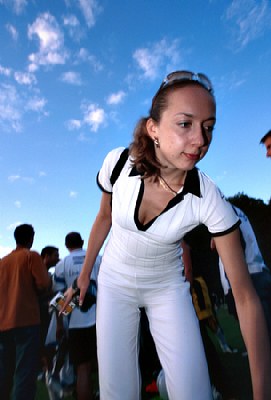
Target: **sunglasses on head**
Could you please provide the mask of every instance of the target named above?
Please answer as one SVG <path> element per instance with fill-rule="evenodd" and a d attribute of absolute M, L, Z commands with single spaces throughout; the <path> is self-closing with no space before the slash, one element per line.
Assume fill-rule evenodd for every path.
<path fill-rule="evenodd" d="M 167 75 L 165 79 L 163 81 L 153 99 L 154 100 L 160 92 L 162 90 L 176 83 L 184 81 L 193 81 L 197 82 L 213 95 L 214 92 L 211 81 L 209 79 L 205 74 L 201 73 L 196 73 L 189 71 L 176 71 Z"/>

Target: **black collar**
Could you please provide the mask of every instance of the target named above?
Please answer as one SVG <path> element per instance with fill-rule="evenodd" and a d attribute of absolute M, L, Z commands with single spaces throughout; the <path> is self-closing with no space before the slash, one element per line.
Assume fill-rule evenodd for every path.
<path fill-rule="evenodd" d="M 185 195 L 183 194 L 190 193 L 198 197 L 201 197 L 200 189 L 200 185 L 198 168 L 194 167 L 193 169 L 188 171 L 186 176 L 184 185 L 183 190 L 180 194 Z M 142 173 L 138 172 L 135 166 L 134 166 L 131 171 L 129 175 L 130 176 L 136 176 L 141 175 L 142 177 Z"/>

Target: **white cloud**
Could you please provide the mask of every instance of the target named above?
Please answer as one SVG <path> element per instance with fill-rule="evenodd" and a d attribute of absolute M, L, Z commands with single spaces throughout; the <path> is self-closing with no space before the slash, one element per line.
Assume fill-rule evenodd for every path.
<path fill-rule="evenodd" d="M 70 191 L 69 196 L 71 198 L 77 198 L 78 194 L 76 191 Z"/>
<path fill-rule="evenodd" d="M 160 74 L 160 69 L 165 66 L 167 70 L 172 69 L 176 65 L 180 63 L 180 55 L 178 47 L 180 41 L 176 40 L 171 41 L 173 42 L 169 42 L 165 39 L 164 39 L 154 44 L 148 48 L 139 48 L 134 52 L 133 57 L 138 65 L 138 66 L 143 72 L 143 77 L 151 80 L 157 78 Z"/>
<path fill-rule="evenodd" d="M 67 29 L 69 34 L 71 38 L 77 41 L 78 41 L 82 38 L 83 34 L 83 30 L 82 29 L 79 21 L 75 15 L 69 15 L 63 17 L 63 24 L 66 29 Z"/>
<path fill-rule="evenodd" d="M 18 33 L 16 29 L 13 25 L 9 24 L 6 24 L 6 28 L 7 30 L 10 34 L 13 39 L 13 40 L 17 40 L 18 38 Z"/>
<path fill-rule="evenodd" d="M 80 120 L 76 119 L 72 119 L 67 122 L 68 129 L 71 130 L 76 130 L 81 128 L 82 124 L 82 122 Z"/>
<path fill-rule="evenodd" d="M 79 22 L 76 16 L 74 15 L 71 15 L 63 17 L 63 23 L 65 26 L 74 27 L 78 26 L 79 24 Z"/>
<path fill-rule="evenodd" d="M 85 133 L 83 133 L 81 132 L 78 137 L 78 140 L 81 142 L 88 142 L 90 141 L 89 136 L 86 136 Z"/>
<path fill-rule="evenodd" d="M 83 61 L 87 61 L 89 57 L 89 53 L 87 49 L 85 48 L 80 48 L 79 52 L 78 53 L 78 58 L 82 60 Z"/>
<path fill-rule="evenodd" d="M 33 73 L 37 71 L 39 67 L 39 66 L 33 62 L 33 63 L 31 62 L 28 66 L 28 71 L 31 73 Z"/>
<path fill-rule="evenodd" d="M 21 123 L 22 114 L 20 110 L 21 106 L 18 94 L 14 86 L 2 84 L 0 87 L 0 123 L 3 127 L 7 128 L 11 128 L 17 132 L 20 132 L 22 128 Z"/>
<path fill-rule="evenodd" d="M 47 100 L 43 98 L 36 97 L 32 97 L 34 98 L 29 99 L 26 105 L 26 109 L 31 111 L 43 113 L 45 115 L 49 115 L 44 110 L 46 103 L 47 105 Z"/>
<path fill-rule="evenodd" d="M 39 172 L 39 177 L 43 177 L 47 176 L 46 172 L 42 171 Z"/>
<path fill-rule="evenodd" d="M 15 86 L 7 84 L 0 84 L 0 127 L 6 130 L 13 130 L 16 132 L 21 132 L 23 127 L 22 122 L 24 116 L 27 111 L 32 111 L 36 112 L 41 113 L 46 116 L 49 114 L 46 112 L 45 107 L 47 102 L 46 99 L 36 96 L 30 98 L 26 98 L 25 94 L 19 92 Z M 18 81 L 18 74 L 17 79 Z"/>
<path fill-rule="evenodd" d="M 60 64 L 64 64 L 67 58 L 67 53 L 64 48 L 64 39 L 63 35 L 55 18 L 49 13 L 44 13 L 37 18 L 32 25 L 28 26 L 28 35 L 29 39 L 33 39 L 37 36 L 39 40 L 39 49 L 37 53 L 33 53 L 29 55 L 30 67 L 31 72 L 40 65 Z"/>
<path fill-rule="evenodd" d="M 31 177 L 26 177 L 19 175 L 11 175 L 8 177 L 8 181 L 12 183 L 16 182 L 17 181 L 22 181 L 27 183 L 30 184 L 34 183 L 34 179 Z"/>
<path fill-rule="evenodd" d="M 63 73 L 61 78 L 62 80 L 63 81 L 73 85 L 78 85 L 79 87 L 82 83 L 81 79 L 80 74 L 72 71 L 68 71 L 68 72 Z"/>
<path fill-rule="evenodd" d="M 102 10 L 97 1 L 95 0 L 79 0 L 79 5 L 86 21 L 88 27 L 90 28 L 94 26 L 96 22 L 96 15 Z"/>
<path fill-rule="evenodd" d="M 111 96 L 110 94 L 107 100 L 107 104 L 112 105 L 116 105 L 122 102 L 125 96 L 126 95 L 124 91 L 120 91 L 116 93 L 112 93 Z"/>
<path fill-rule="evenodd" d="M 34 83 L 36 83 L 36 79 L 34 75 L 32 73 L 28 72 L 23 72 L 17 71 L 14 73 L 14 77 L 17 82 L 18 83 L 22 85 L 30 85 Z"/>
<path fill-rule="evenodd" d="M 101 126 L 105 123 L 106 117 L 106 115 L 104 109 L 100 108 L 96 105 L 95 104 L 91 104 L 86 107 L 84 114 L 84 123 L 85 123 L 89 126 L 90 126 L 91 131 L 96 132 L 99 128 Z"/>
<path fill-rule="evenodd" d="M 27 0 L 14 0 L 14 8 L 16 13 L 19 14 L 21 13 L 26 6 L 27 4 Z"/>
<path fill-rule="evenodd" d="M 20 179 L 21 177 L 18 175 L 12 175 L 8 177 L 8 180 L 13 183 L 14 182 Z"/>
<path fill-rule="evenodd" d="M 0 4 L 5 4 L 3 5 L 9 6 L 13 9 L 15 13 L 19 15 L 20 14 L 22 13 L 24 9 L 27 5 L 28 1 L 26 0 L 0 0 Z"/>
<path fill-rule="evenodd" d="M 237 50 L 241 49 L 247 45 L 252 41 L 264 35 L 266 30 L 270 29 L 271 10 L 267 0 L 233 0 L 230 5 L 227 9 L 224 18 L 228 25 L 230 21 L 233 26 L 233 34 L 235 41 L 235 46 L 237 43 Z"/>
<path fill-rule="evenodd" d="M 100 127 L 106 124 L 106 114 L 103 108 L 102 108 L 95 104 L 83 104 L 82 103 L 81 108 L 83 112 L 83 118 L 82 120 L 76 119 L 72 119 L 68 121 L 67 122 L 67 126 L 69 130 L 77 130 L 81 128 L 85 125 L 89 127 L 92 132 L 97 132 Z M 85 140 L 85 136 L 83 134 L 79 140 Z"/>
<path fill-rule="evenodd" d="M 153 58 L 151 53 L 148 49 L 144 48 L 146 49 L 141 48 L 136 50 L 133 56 L 141 69 L 143 70 L 145 76 L 147 77 L 151 77 L 155 78 L 157 74 L 157 59 Z"/>
<path fill-rule="evenodd" d="M 4 67 L 0 65 L 0 74 L 5 76 L 8 77 L 11 75 L 12 70 L 9 68 Z"/>
<path fill-rule="evenodd" d="M 88 50 L 84 48 L 80 48 L 80 49 L 77 56 L 78 58 L 76 62 L 76 63 L 83 62 L 88 62 L 91 66 L 95 72 L 97 72 L 102 71 L 104 67 L 103 66 L 100 61 L 99 61 L 95 55 L 89 54 Z"/>
<path fill-rule="evenodd" d="M 21 208 L 21 201 L 17 200 L 14 202 L 15 207 L 17 208 Z"/>

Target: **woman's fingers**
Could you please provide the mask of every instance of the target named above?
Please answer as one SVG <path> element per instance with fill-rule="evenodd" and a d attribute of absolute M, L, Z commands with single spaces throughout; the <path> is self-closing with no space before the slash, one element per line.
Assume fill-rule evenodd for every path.
<path fill-rule="evenodd" d="M 82 306 L 85 296 L 86 293 L 88 289 L 89 285 L 89 276 L 82 276 L 80 275 L 77 281 L 78 288 L 80 289 L 79 302 L 79 306 Z"/>
<path fill-rule="evenodd" d="M 77 286 L 80 291 L 79 301 L 79 305 L 80 307 L 83 303 L 85 296 L 86 293 L 88 289 L 89 283 L 89 277 L 84 277 L 86 276 L 80 277 L 80 275 L 77 281 Z M 67 307 L 71 301 L 75 293 L 74 289 L 71 287 L 69 288 L 68 288 L 64 294 L 65 299 L 63 304 L 59 312 L 59 314 L 63 314 L 66 310 Z"/>
<path fill-rule="evenodd" d="M 66 308 L 72 299 L 73 295 L 73 290 L 70 286 L 70 288 L 68 288 L 64 294 L 65 299 L 63 304 L 59 312 L 59 314 L 63 314 L 61 313 L 65 312 Z"/>

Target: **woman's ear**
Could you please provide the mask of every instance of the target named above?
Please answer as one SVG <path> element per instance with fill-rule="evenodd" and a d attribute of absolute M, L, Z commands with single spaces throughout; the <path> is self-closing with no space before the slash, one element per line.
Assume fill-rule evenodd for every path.
<path fill-rule="evenodd" d="M 157 123 L 151 118 L 149 118 L 146 123 L 146 128 L 149 135 L 153 141 L 157 138 Z"/>

